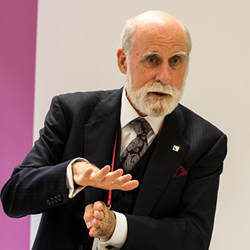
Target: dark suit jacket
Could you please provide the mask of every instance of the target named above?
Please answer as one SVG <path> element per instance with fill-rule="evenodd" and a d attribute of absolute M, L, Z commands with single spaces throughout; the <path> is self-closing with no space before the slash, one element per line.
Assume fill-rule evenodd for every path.
<path fill-rule="evenodd" d="M 43 213 L 36 239 L 33 249 L 53 250 L 58 249 L 87 249 L 92 245 L 82 217 L 85 205 L 96 200 L 103 200 L 103 190 L 88 187 L 82 191 L 73 199 L 68 199 L 68 190 L 66 186 L 66 167 L 74 157 L 83 157 L 100 167 L 111 163 L 115 135 L 120 123 L 120 106 L 122 89 L 118 90 L 68 94 L 54 97 L 43 128 L 40 132 L 40 137 L 21 165 L 16 168 L 11 177 L 2 190 L 1 195 L 4 210 L 10 217 L 20 217 L 30 214 Z M 179 104 L 177 108 L 165 118 L 164 126 L 147 167 L 132 214 L 126 214 L 128 222 L 128 232 L 127 239 L 122 249 L 127 250 L 166 250 L 203 250 L 208 249 L 212 231 L 216 205 L 219 177 L 222 171 L 223 160 L 226 154 L 226 136 L 211 124 L 183 106 Z M 178 152 L 172 149 L 175 144 L 181 148 Z"/>

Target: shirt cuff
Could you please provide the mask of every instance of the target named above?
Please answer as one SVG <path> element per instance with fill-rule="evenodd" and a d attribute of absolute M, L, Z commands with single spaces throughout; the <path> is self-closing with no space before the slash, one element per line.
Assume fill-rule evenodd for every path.
<path fill-rule="evenodd" d="M 69 193 L 68 197 L 71 199 L 75 197 L 81 190 L 85 188 L 85 186 L 83 186 L 75 188 L 74 183 L 72 171 L 72 164 L 78 161 L 83 161 L 89 163 L 86 159 L 78 157 L 78 158 L 73 159 L 68 165 L 66 171 L 66 184 L 69 191 Z"/>
<path fill-rule="evenodd" d="M 100 240 L 98 244 L 98 249 L 110 249 L 110 248 L 112 245 L 113 249 L 121 249 L 124 244 L 127 238 L 127 229 L 128 231 L 127 219 L 125 215 L 124 214 L 113 211 L 115 213 L 116 219 L 116 224 L 115 229 L 112 236 L 108 241 Z M 109 246 L 109 248 L 106 247 Z"/>

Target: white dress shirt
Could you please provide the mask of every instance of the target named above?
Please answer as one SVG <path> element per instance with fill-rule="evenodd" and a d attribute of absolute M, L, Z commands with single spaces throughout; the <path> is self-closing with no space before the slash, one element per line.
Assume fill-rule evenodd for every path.
<path fill-rule="evenodd" d="M 128 124 L 133 120 L 139 117 L 139 115 L 130 103 L 126 95 L 125 87 L 123 90 L 121 104 L 121 115 L 120 119 L 121 125 L 121 148 L 120 152 L 122 153 L 131 141 L 136 138 L 136 134 L 133 128 Z M 113 249 L 120 249 L 126 241 L 127 235 L 127 220 L 124 214 L 119 213 L 114 211 L 116 218 L 116 224 L 114 232 L 111 238 L 107 241 L 100 240 L 95 237 L 92 250 L 103 250 L 107 249 L 106 246 L 110 245 L 114 247 Z M 149 133 L 147 137 L 148 145 L 150 145 L 157 134 L 161 126 L 165 116 L 154 117 L 150 116 L 146 116 L 145 118 L 151 126 L 152 130 Z M 69 198 L 75 197 L 84 187 L 74 189 L 74 183 L 72 175 L 72 165 L 75 161 L 80 159 L 86 161 L 86 159 L 81 158 L 77 158 L 72 160 L 69 164 L 67 168 L 67 186 L 69 190 Z"/>

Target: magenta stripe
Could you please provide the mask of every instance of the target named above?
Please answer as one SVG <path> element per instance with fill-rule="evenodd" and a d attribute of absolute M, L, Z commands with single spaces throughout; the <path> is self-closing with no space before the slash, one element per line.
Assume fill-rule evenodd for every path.
<path fill-rule="evenodd" d="M 0 7 L 0 115 L 1 119 L 0 124 L 0 189 L 9 177 L 15 166 L 20 163 L 32 145 L 33 127 L 34 95 L 35 58 L 36 36 L 37 10 L 37 0 L 1 0 Z M 9 250 L 29 250 L 30 217 L 26 217 L 21 219 L 13 219 L 6 217 L 0 205 L 0 249 Z"/>

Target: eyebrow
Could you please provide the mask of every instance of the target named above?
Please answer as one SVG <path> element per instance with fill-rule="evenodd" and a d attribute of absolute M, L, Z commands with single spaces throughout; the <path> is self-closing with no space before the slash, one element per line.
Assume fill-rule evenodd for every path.
<path fill-rule="evenodd" d="M 151 52 L 147 52 L 142 55 L 143 58 L 145 58 L 149 56 L 155 55 L 159 55 L 159 52 L 155 51 L 149 51 Z"/>
<path fill-rule="evenodd" d="M 171 56 L 180 55 L 188 56 L 187 52 L 181 51 L 177 51 L 179 52 L 176 52 Z"/>
<path fill-rule="evenodd" d="M 158 55 L 160 55 L 160 53 L 156 51 L 149 51 L 151 52 L 147 52 L 142 55 L 143 58 L 145 58 L 149 56 Z M 187 52 L 182 51 L 178 51 L 174 53 L 170 56 L 173 57 L 171 56 L 179 55 L 188 56 Z"/>

